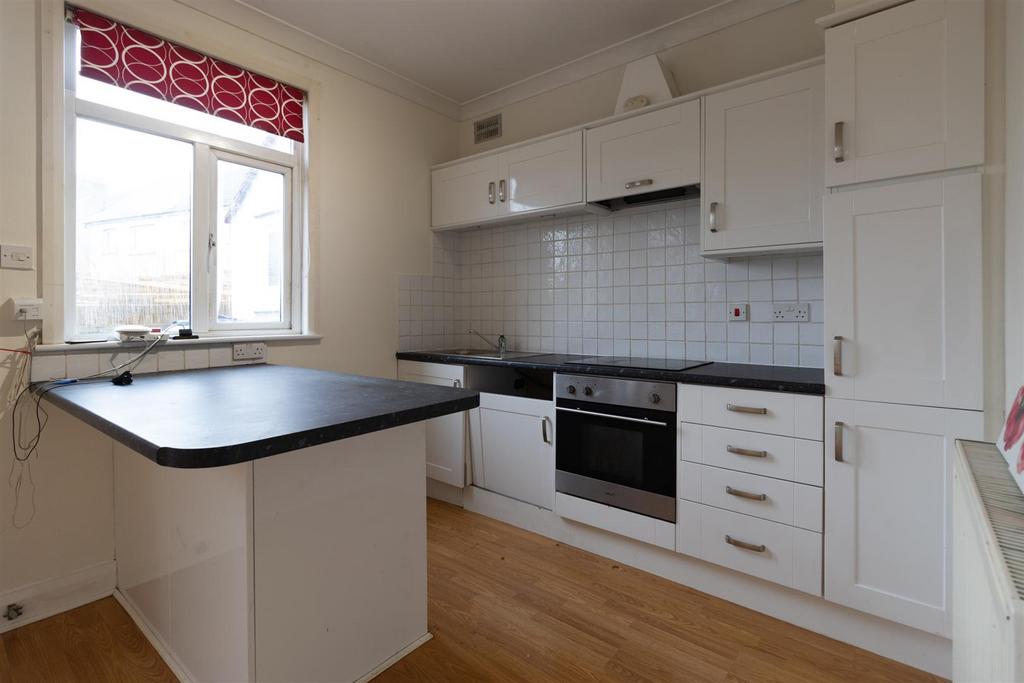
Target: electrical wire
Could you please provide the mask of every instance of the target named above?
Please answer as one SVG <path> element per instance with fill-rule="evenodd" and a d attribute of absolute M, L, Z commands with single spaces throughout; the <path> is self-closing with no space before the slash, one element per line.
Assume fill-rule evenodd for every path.
<path fill-rule="evenodd" d="M 31 468 L 33 455 L 38 456 L 38 448 L 44 430 L 49 420 L 49 415 L 43 405 L 45 395 L 58 387 L 116 377 L 134 370 L 155 347 L 167 339 L 167 334 L 161 334 L 135 356 L 124 362 L 107 370 L 77 378 L 51 380 L 33 385 L 31 381 L 31 360 L 35 345 L 34 341 L 37 331 L 33 330 L 31 336 L 26 328 L 28 354 L 15 385 L 16 397 L 12 405 L 12 424 L 11 439 L 14 457 L 9 477 L 9 487 L 14 490 L 15 503 L 11 519 L 12 526 L 18 529 L 27 527 L 35 517 L 35 488 Z M 23 427 L 24 415 L 19 413 L 22 398 L 30 392 L 35 394 L 28 399 L 35 402 L 33 413 L 36 422 L 34 433 L 26 441 Z M 17 519 L 22 497 L 22 488 L 26 480 L 31 487 L 29 518 L 20 524 Z M 18 389 L 23 382 L 24 386 L 19 392 Z"/>

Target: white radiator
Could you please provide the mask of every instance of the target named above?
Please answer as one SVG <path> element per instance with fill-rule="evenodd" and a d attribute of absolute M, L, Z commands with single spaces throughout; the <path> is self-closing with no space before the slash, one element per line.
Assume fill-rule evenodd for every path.
<path fill-rule="evenodd" d="M 960 441 L 954 473 L 953 622 L 953 680 L 958 683 L 1024 683 L 1024 497 L 1010 475 L 1005 461 L 993 444 L 968 441 Z"/>

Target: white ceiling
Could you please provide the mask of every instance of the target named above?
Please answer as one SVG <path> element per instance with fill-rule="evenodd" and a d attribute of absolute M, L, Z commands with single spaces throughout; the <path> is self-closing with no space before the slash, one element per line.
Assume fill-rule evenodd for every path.
<path fill-rule="evenodd" d="M 460 105 L 531 77 L 719 4 L 722 0 L 241 0 L 243 3 L 410 80 Z"/>

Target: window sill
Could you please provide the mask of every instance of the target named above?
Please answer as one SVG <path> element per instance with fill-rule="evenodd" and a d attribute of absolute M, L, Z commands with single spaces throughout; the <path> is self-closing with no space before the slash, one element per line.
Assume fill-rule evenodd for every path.
<path fill-rule="evenodd" d="M 208 346 L 259 341 L 270 343 L 280 342 L 284 343 L 297 342 L 317 342 L 322 339 L 322 335 L 310 333 L 263 333 L 234 334 L 217 336 L 203 336 L 199 338 L 178 340 L 169 339 L 161 345 L 161 348 L 170 348 L 192 346 Z M 135 349 L 146 346 L 144 342 L 133 342 L 125 343 L 111 340 L 104 341 L 77 343 L 62 343 L 40 344 L 35 347 L 34 353 L 42 355 L 83 351 L 114 350 L 124 348 Z"/>

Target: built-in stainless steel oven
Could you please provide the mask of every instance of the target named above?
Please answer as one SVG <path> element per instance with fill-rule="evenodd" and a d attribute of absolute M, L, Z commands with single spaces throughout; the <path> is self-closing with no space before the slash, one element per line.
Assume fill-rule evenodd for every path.
<path fill-rule="evenodd" d="M 558 492 L 671 522 L 676 520 L 676 388 L 674 383 L 654 382 L 595 376 L 557 374 L 555 380 L 557 434 L 556 447 L 556 488 Z"/>

